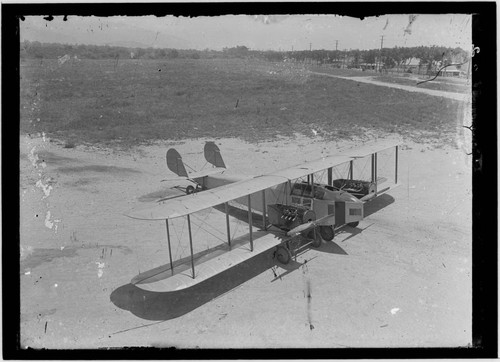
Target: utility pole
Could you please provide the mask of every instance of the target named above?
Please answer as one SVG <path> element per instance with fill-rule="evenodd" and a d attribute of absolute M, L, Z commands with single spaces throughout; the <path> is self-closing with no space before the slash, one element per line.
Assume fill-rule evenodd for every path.
<path fill-rule="evenodd" d="M 310 52 L 312 49 L 312 43 L 310 43 Z"/>
<path fill-rule="evenodd" d="M 338 47 L 338 40 L 336 40 L 336 44 L 335 59 L 335 66 L 337 66 L 338 58 L 338 51 L 337 53 Z"/>
<path fill-rule="evenodd" d="M 380 49 L 379 62 L 378 62 L 379 64 L 378 69 L 380 73 L 380 67 L 381 63 L 382 53 L 383 43 L 384 35 L 382 35 L 381 38 L 381 44 Z"/>

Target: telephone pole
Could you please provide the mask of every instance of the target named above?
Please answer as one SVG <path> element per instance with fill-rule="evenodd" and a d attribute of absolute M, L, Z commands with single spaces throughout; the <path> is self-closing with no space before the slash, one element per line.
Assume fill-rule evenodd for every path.
<path fill-rule="evenodd" d="M 380 73 L 380 69 L 381 63 L 382 53 L 383 43 L 384 35 L 382 35 L 381 38 L 380 55 L 379 53 L 378 69 Z"/>
<path fill-rule="evenodd" d="M 312 43 L 310 43 L 310 52 L 312 49 Z"/>

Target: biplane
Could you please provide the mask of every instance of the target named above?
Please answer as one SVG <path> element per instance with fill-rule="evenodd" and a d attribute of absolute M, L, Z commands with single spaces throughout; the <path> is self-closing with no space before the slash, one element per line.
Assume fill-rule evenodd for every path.
<path fill-rule="evenodd" d="M 187 288 L 216 275 L 261 253 L 274 249 L 274 256 L 279 263 L 286 264 L 293 258 L 298 238 L 315 248 L 333 240 L 337 231 L 345 226 L 356 227 L 364 217 L 364 204 L 398 186 L 398 157 L 399 143 L 391 141 L 382 141 L 343 151 L 335 155 L 258 176 L 232 176 L 225 174 L 226 167 L 218 148 L 212 141 L 205 144 L 205 157 L 215 168 L 200 172 L 188 173 L 178 152 L 172 149 L 167 151 L 167 167 L 180 177 L 196 184 L 185 190 L 187 194 L 179 197 L 159 200 L 154 206 L 130 211 L 127 216 L 135 219 L 165 221 L 170 264 L 140 274 L 133 279 L 132 283 L 146 290 L 159 291 L 172 291 Z M 191 215 L 210 208 L 218 208 L 225 216 L 227 242 L 207 253 L 194 253 Z M 189 262 L 175 264 L 172 258 L 170 223 L 179 218 L 187 219 L 190 253 Z M 247 212 L 248 233 L 237 240 L 231 236 L 229 217 L 229 202 L 239 204 Z M 390 166 L 383 171 L 393 174 L 391 178 L 378 175 L 378 155 L 389 150 Z M 365 159 L 369 172 L 368 180 L 355 175 L 355 163 Z M 347 175 L 334 178 L 334 170 L 339 166 L 346 167 Z M 253 231 L 255 214 L 259 215 L 259 231 Z M 323 180 L 326 172 L 327 179 Z"/>

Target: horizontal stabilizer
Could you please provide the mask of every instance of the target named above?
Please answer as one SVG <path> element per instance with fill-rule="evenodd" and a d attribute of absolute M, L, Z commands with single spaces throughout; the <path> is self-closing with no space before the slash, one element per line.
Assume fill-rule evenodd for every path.
<path fill-rule="evenodd" d="M 227 169 L 223 168 L 211 168 L 213 169 L 208 169 L 190 173 L 186 176 L 182 177 L 174 177 L 161 180 L 162 182 L 167 181 L 174 181 L 193 180 L 198 178 L 202 178 L 206 176 L 224 172 Z"/>
<path fill-rule="evenodd" d="M 210 175 L 224 172 L 227 169 L 223 168 L 211 168 L 213 169 L 208 169 L 195 172 L 191 173 L 188 174 L 188 179 L 192 179 L 201 178 Z"/>

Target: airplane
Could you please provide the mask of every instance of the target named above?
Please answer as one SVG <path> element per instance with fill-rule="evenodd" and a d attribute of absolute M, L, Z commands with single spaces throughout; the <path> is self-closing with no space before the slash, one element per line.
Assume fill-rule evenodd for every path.
<path fill-rule="evenodd" d="M 225 175 L 226 167 L 218 148 L 213 142 L 207 142 L 204 149 L 206 160 L 215 167 L 210 170 L 188 174 L 178 152 L 172 149 L 167 152 L 167 167 L 181 177 L 195 183 L 196 188 L 185 190 L 187 194 L 176 198 L 159 200 L 154 206 L 130 211 L 126 216 L 142 220 L 165 220 L 170 261 L 169 266 L 156 268 L 135 277 L 131 282 L 144 289 L 154 291 L 171 291 L 187 288 L 216 275 L 258 254 L 274 248 L 274 257 L 282 264 L 287 264 L 291 261 L 296 245 L 296 237 L 305 239 L 315 248 L 334 239 L 336 231 L 345 226 L 356 227 L 364 217 L 364 204 L 398 186 L 398 158 L 399 142 L 384 141 L 370 143 L 361 147 L 344 151 L 338 154 L 259 176 Z M 223 205 L 226 216 L 227 244 L 217 247 L 205 254 L 194 254 L 190 216 L 196 212 Z M 190 249 L 191 273 L 185 273 L 189 268 L 187 263 L 175 265 L 172 259 L 169 220 L 181 217 L 187 218 Z M 228 202 L 235 202 L 248 208 L 248 234 L 236 240 L 231 238 Z M 392 183 L 385 177 L 378 177 L 378 153 L 394 148 L 394 178 Z M 370 156 L 370 180 L 354 179 L 354 161 Z M 349 169 L 347 178 L 333 179 L 333 167 L 348 163 Z M 259 231 L 253 232 L 253 212 L 261 213 L 262 225 Z M 328 177 L 326 184 L 315 180 L 315 175 L 326 170 Z M 198 273 L 195 272 L 195 258 L 198 263 Z"/>

